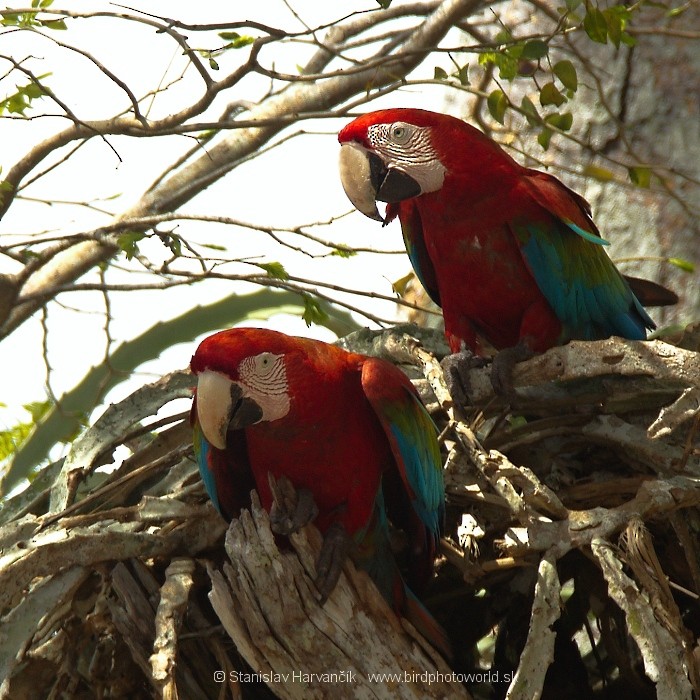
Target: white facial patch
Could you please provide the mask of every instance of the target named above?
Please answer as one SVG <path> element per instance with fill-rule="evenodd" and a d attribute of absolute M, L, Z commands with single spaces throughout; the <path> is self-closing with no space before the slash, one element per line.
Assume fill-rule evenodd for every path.
<path fill-rule="evenodd" d="M 391 124 L 372 124 L 367 131 L 368 140 L 371 147 L 383 160 L 387 167 L 396 169 L 405 173 L 418 183 L 422 193 L 435 192 L 443 186 L 446 170 L 432 144 L 431 137 L 431 127 L 421 127 L 405 122 L 398 121 Z"/>
<path fill-rule="evenodd" d="M 246 397 L 253 399 L 260 407 L 263 413 L 261 421 L 273 421 L 283 417 L 289 412 L 290 402 L 284 355 L 279 355 L 267 352 L 258 355 L 247 357 L 240 364 L 238 369 L 240 384 Z"/>

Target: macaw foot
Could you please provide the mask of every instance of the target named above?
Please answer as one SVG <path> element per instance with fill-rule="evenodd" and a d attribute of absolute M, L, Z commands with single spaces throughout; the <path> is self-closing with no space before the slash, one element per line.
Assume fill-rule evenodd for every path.
<path fill-rule="evenodd" d="M 272 532 L 282 535 L 288 535 L 298 531 L 303 527 L 313 521 L 318 514 L 318 508 L 311 492 L 306 489 L 295 490 L 292 484 L 285 476 L 276 481 L 272 475 L 268 473 L 268 480 L 273 497 L 273 501 L 270 511 L 270 520 Z"/>
<path fill-rule="evenodd" d="M 491 370 L 491 382 L 495 393 L 500 396 L 511 397 L 515 396 L 515 390 L 513 384 L 513 371 L 516 364 L 531 358 L 535 354 L 532 350 L 522 342 L 521 342 L 510 348 L 506 348 L 498 352 L 493 359 Z"/>
<path fill-rule="evenodd" d="M 463 350 L 457 353 L 446 356 L 441 362 L 447 388 L 455 404 L 462 406 L 468 405 L 470 401 L 471 387 L 469 376 L 470 370 L 483 367 L 488 363 L 488 359 L 478 356 L 467 350 Z"/>
<path fill-rule="evenodd" d="M 316 586 L 320 594 L 320 604 L 324 605 L 337 583 L 351 547 L 352 541 L 344 526 L 337 522 L 329 527 L 324 535 L 323 542 L 316 566 Z"/>

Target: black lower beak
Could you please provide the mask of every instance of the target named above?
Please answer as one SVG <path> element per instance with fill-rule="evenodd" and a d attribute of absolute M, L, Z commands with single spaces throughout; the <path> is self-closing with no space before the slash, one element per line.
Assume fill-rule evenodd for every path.
<path fill-rule="evenodd" d="M 420 185 L 411 177 L 404 172 L 394 168 L 387 168 L 381 158 L 373 153 L 369 153 L 370 171 L 370 181 L 375 193 L 375 200 L 391 204 L 420 195 L 421 191 Z"/>
<path fill-rule="evenodd" d="M 247 427 L 256 423 L 262 418 L 263 413 L 261 407 L 251 398 L 242 396 L 242 388 L 236 383 L 231 383 L 231 418 L 228 426 L 228 430 L 238 430 Z"/>

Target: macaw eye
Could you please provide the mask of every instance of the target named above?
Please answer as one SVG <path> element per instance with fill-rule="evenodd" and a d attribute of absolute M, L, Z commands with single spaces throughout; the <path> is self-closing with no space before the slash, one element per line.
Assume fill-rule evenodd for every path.
<path fill-rule="evenodd" d="M 390 131 L 391 138 L 394 143 L 401 145 L 405 144 L 410 138 L 412 132 L 411 131 L 410 125 L 402 123 L 396 123 L 391 126 Z"/>
<path fill-rule="evenodd" d="M 265 352 L 255 357 L 255 370 L 258 375 L 262 377 L 266 376 L 273 370 L 281 356 L 269 352 Z"/>
<path fill-rule="evenodd" d="M 264 352 L 257 355 L 244 358 L 239 366 L 239 375 L 243 381 L 256 382 L 260 380 L 268 381 L 276 375 L 284 372 L 284 366 L 283 355 L 269 352 Z"/>

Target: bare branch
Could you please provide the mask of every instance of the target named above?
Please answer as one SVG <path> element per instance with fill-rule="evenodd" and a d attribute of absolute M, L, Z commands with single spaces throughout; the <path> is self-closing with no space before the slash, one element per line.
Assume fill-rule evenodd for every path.
<path fill-rule="evenodd" d="M 279 93 L 271 96 L 248 114 L 252 122 L 278 119 L 287 115 L 327 110 L 367 90 L 368 85 L 374 90 L 398 81 L 419 64 L 454 24 L 479 6 L 478 0 L 443 0 L 428 17 L 408 33 L 402 45 L 393 52 L 390 65 L 380 64 L 345 75 L 336 75 L 319 83 L 295 82 Z M 208 153 L 191 163 L 144 195 L 138 203 L 119 218 L 128 219 L 175 210 L 260 148 L 282 129 L 283 123 L 239 129 L 209 149 Z M 36 147 L 11 169 L 6 180 L 14 190 L 22 178 L 48 154 L 77 138 L 89 138 L 96 134 L 113 134 L 148 135 L 184 122 L 210 104 L 216 94 L 240 80 L 256 63 L 258 54 L 264 43 L 272 39 L 268 37 L 255 40 L 248 58 L 239 68 L 220 82 L 211 84 L 201 100 L 177 114 L 155 123 L 148 130 L 135 118 L 122 118 L 78 125 L 58 134 Z M 108 238 L 103 241 L 78 244 L 69 254 L 56 256 L 26 282 L 22 293 L 27 295 L 62 286 L 74 280 L 96 264 L 113 256 L 119 248 Z M 340 50 L 346 40 L 383 20 L 380 12 L 333 27 L 324 41 L 324 45 Z M 39 302 L 31 301 L 17 306 L 2 327 L 1 336 L 6 336 L 37 310 Z M 323 55 L 315 60 L 314 66 L 322 66 L 332 58 L 332 53 L 324 48 L 319 50 Z M 143 19 L 149 23 L 181 41 L 176 32 L 162 23 Z M 4 201 L 5 211 L 13 199 L 8 195 Z"/>

